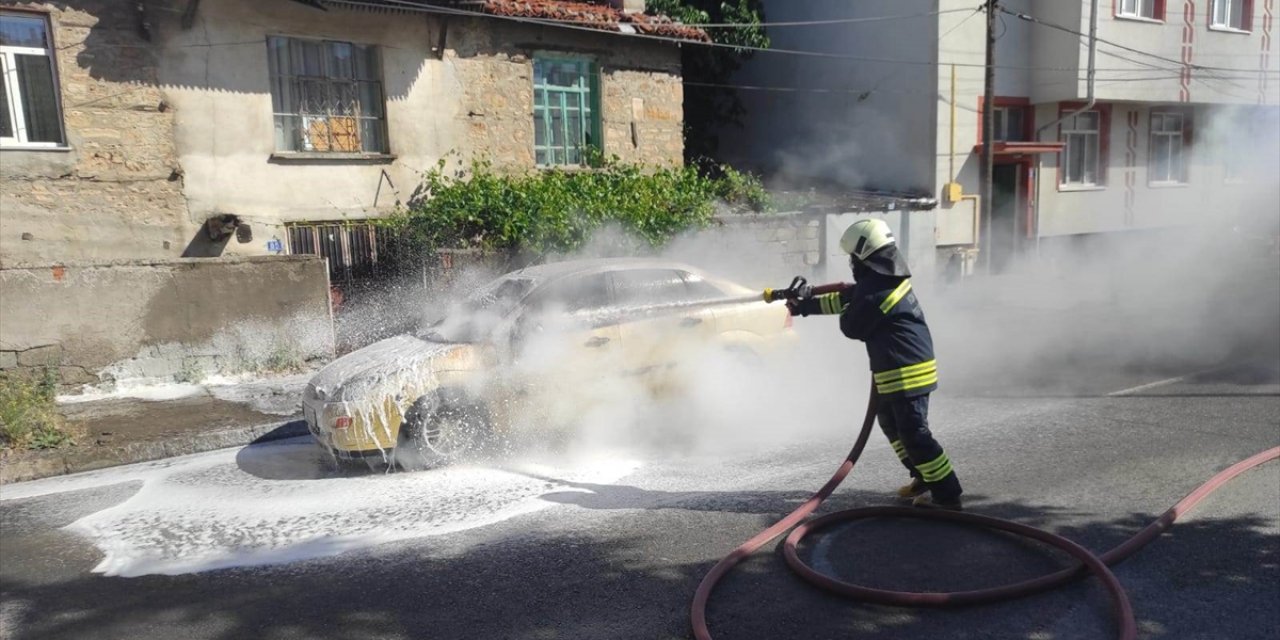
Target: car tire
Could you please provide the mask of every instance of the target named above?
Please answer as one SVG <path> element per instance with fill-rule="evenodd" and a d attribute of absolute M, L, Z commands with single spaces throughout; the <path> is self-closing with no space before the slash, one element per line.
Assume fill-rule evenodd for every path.
<path fill-rule="evenodd" d="M 405 413 L 400 429 L 394 457 L 396 464 L 405 469 L 423 469 L 444 466 L 482 453 L 490 442 L 492 433 L 490 415 L 483 403 L 469 397 L 462 390 L 445 388 L 418 398 Z"/>

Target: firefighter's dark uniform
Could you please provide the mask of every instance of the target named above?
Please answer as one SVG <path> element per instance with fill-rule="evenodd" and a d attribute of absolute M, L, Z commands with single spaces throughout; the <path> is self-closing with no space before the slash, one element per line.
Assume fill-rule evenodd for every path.
<path fill-rule="evenodd" d="M 914 478 L 923 479 L 937 501 L 952 502 L 963 492 L 950 460 L 930 432 L 927 422 L 929 394 L 937 388 L 937 371 L 931 335 L 909 277 L 891 276 L 868 270 L 858 275 L 857 284 L 841 291 L 799 301 L 797 311 L 802 314 L 840 314 L 840 328 L 847 337 L 865 342 L 879 400 L 878 421 L 895 452 Z"/>

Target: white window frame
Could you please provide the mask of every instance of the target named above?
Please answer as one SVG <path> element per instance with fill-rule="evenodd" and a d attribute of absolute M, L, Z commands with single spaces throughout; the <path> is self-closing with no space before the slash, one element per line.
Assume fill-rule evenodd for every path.
<path fill-rule="evenodd" d="M 1117 0 L 1116 9 L 1116 15 L 1119 17 L 1153 21 L 1161 21 L 1162 18 L 1156 16 L 1156 10 L 1157 0 Z"/>
<path fill-rule="evenodd" d="M 1059 186 L 1064 189 L 1083 188 L 1100 188 L 1106 186 L 1101 174 L 1103 165 L 1102 156 L 1103 127 L 1105 119 L 1101 110 L 1091 110 L 1076 114 L 1062 124 L 1059 138 L 1064 144 L 1061 154 L 1060 181 Z M 1094 165 L 1093 173 L 1094 179 L 1090 182 L 1084 181 L 1082 175 L 1080 181 L 1071 181 L 1069 171 L 1071 154 L 1074 147 L 1071 143 L 1072 136 L 1088 136 L 1093 135 L 1095 141 L 1092 161 Z M 1078 118 L 1090 114 L 1095 115 L 1097 126 L 1093 129 L 1073 129 Z M 1085 162 L 1084 174 L 1089 173 L 1087 166 L 1090 160 L 1086 157 Z"/>
<path fill-rule="evenodd" d="M 1148 186 L 1181 186 L 1189 184 L 1188 148 L 1186 142 L 1186 134 L 1188 123 L 1188 114 L 1184 112 L 1153 110 L 1149 121 L 1148 160 Z M 1175 174 L 1172 179 L 1153 178 L 1151 173 L 1155 165 L 1155 155 L 1159 152 L 1156 143 L 1157 137 L 1170 138 L 1169 149 L 1177 149 L 1176 158 L 1170 150 L 1169 166 Z M 1157 118 L 1176 118 L 1179 126 L 1176 132 L 1158 130 L 1153 126 Z"/>
<path fill-rule="evenodd" d="M 21 97 L 21 87 L 18 81 L 15 55 L 40 55 L 50 58 L 51 80 L 56 93 L 59 86 L 56 61 L 53 50 L 47 48 L 7 46 L 0 46 L 0 81 L 4 82 L 6 103 L 0 106 L 8 111 L 13 130 L 13 136 L 0 136 L 0 144 L 3 148 L 52 149 L 65 147 L 65 128 L 59 96 L 55 95 L 55 103 L 59 124 L 59 134 L 63 141 L 55 142 L 32 142 L 26 140 L 26 120 Z M 38 14 L 3 12 L 3 15 L 27 18 L 38 18 L 44 20 L 47 40 L 52 38 L 52 26 L 46 16 Z"/>
<path fill-rule="evenodd" d="M 1251 3 L 1246 0 L 1211 0 L 1209 25 L 1210 29 L 1243 33 L 1251 32 L 1246 27 L 1249 21 L 1246 12 L 1252 9 Z M 1232 9 L 1239 8 L 1238 20 L 1239 24 L 1230 24 L 1233 18 Z"/>

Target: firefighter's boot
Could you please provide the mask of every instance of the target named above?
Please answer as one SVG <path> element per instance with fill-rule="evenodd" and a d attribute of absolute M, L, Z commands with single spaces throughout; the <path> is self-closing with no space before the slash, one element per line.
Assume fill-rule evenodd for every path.
<path fill-rule="evenodd" d="M 959 496 L 949 500 L 942 500 L 936 499 L 929 493 L 927 492 L 915 497 L 912 501 L 912 506 L 920 508 L 940 509 L 951 511 L 962 511 L 962 504 Z"/>
<path fill-rule="evenodd" d="M 929 492 L 928 487 L 922 479 L 913 477 L 910 483 L 902 486 L 896 490 L 896 496 L 907 501 Z"/>

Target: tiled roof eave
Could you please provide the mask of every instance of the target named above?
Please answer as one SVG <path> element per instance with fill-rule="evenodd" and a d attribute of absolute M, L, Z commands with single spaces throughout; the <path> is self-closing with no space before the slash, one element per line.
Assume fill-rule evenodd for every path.
<path fill-rule="evenodd" d="M 496 17 L 527 18 L 534 22 L 543 21 L 549 26 L 590 29 L 615 33 L 632 33 L 689 42 L 711 42 L 710 37 L 702 29 L 677 22 L 665 16 L 639 13 L 630 14 L 604 4 L 586 1 L 554 0 L 473 0 L 465 2 L 447 2 L 428 0 L 291 0 L 310 6 L 321 4 L 360 10 L 411 13 L 430 10 L 434 7 L 453 8 Z"/>

